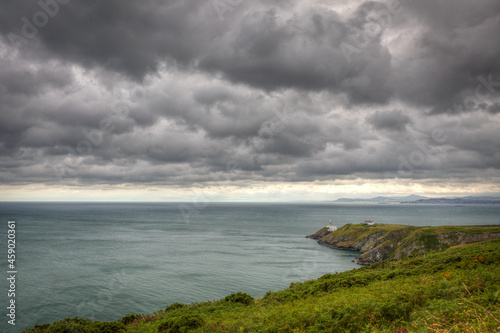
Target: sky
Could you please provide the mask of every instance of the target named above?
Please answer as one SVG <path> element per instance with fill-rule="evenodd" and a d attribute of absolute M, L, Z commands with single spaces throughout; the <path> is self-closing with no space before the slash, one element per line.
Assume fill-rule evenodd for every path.
<path fill-rule="evenodd" d="M 342 197 L 371 197 L 379 195 L 409 195 L 446 196 L 500 194 L 500 2 L 496 0 L 361 1 L 211 0 L 144 0 L 140 1 L 54 0 L 27 1 L 5 0 L 0 2 L 0 200 L 5 201 L 183 201 L 194 202 L 227 201 L 288 201 L 333 200 Z"/>

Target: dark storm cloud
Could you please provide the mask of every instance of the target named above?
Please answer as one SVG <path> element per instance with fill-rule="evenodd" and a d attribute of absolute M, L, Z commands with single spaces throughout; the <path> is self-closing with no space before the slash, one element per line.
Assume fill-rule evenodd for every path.
<path fill-rule="evenodd" d="M 279 9 L 271 3 L 242 6 L 225 15 L 226 20 L 219 20 L 212 2 L 200 1 L 168 1 L 164 2 L 152 1 L 128 2 L 112 1 L 73 1 L 66 5 L 59 5 L 58 14 L 48 20 L 47 24 L 37 30 L 36 38 L 57 57 L 71 61 L 76 61 L 87 67 L 101 67 L 121 72 L 136 80 L 142 80 L 148 72 L 156 70 L 162 61 L 181 66 L 195 66 L 214 73 L 222 73 L 232 81 L 245 83 L 264 89 L 275 89 L 283 87 L 294 87 L 310 90 L 328 89 L 346 93 L 356 102 L 385 102 L 391 94 L 390 81 L 390 54 L 379 40 L 372 40 L 352 62 L 348 62 L 340 46 L 344 42 L 349 42 L 358 23 L 368 11 L 356 12 L 356 20 L 345 20 L 332 10 L 310 8 L 302 12 L 292 12 L 289 18 L 278 18 Z M 3 5 L 0 29 L 4 35 L 15 34 L 20 37 L 27 19 L 33 24 L 32 16 L 42 10 L 39 5 L 7 1 Z"/>
<path fill-rule="evenodd" d="M 313 5 L 302 7 L 281 7 L 279 2 L 241 4 L 224 14 L 224 20 L 220 20 L 212 2 L 200 1 L 152 1 L 128 2 L 111 0 L 107 1 L 72 1 L 65 5 L 59 4 L 58 13 L 39 29 L 36 37 L 54 56 L 92 67 L 101 67 L 121 72 L 139 81 L 150 71 L 156 70 L 159 64 L 166 61 L 181 66 L 193 66 L 215 73 L 221 73 L 231 80 L 266 89 L 287 87 L 314 90 L 326 89 L 347 94 L 352 102 L 385 102 L 395 94 L 411 102 L 432 107 L 438 112 L 445 112 L 463 99 L 476 86 L 478 77 L 500 72 L 497 56 L 500 51 L 500 41 L 495 37 L 500 28 L 500 6 L 497 1 L 482 0 L 474 3 L 463 1 L 451 5 L 446 1 L 412 2 L 401 1 L 397 6 L 372 1 L 361 4 L 352 14 L 342 15 L 335 11 Z M 35 14 L 43 9 L 35 2 L 22 2 L 11 0 L 2 2 L 0 30 L 5 36 L 14 33 L 21 36 L 25 18 L 33 24 Z M 405 34 L 411 30 L 413 39 L 402 59 L 395 64 L 390 51 L 382 41 L 383 35 L 401 32 Z M 349 45 L 358 49 L 348 60 L 341 45 Z M 382 24 L 381 13 L 389 13 L 390 24 Z M 381 31 L 369 34 L 370 24 Z M 398 21 L 409 19 L 406 27 Z M 390 15 L 388 8 L 398 8 Z"/>
<path fill-rule="evenodd" d="M 148 71 L 156 69 L 158 62 L 164 58 L 171 58 L 185 64 L 190 62 L 198 51 L 200 43 L 205 43 L 203 34 L 194 34 L 189 27 L 195 26 L 197 12 L 201 6 L 201 1 L 182 2 L 178 1 L 155 1 L 127 2 L 115 0 L 103 1 L 72 1 L 64 5 L 54 1 L 41 1 L 52 5 L 48 8 L 57 8 L 57 14 L 49 18 L 47 23 L 37 29 L 35 15 L 44 9 L 36 1 L 22 2 L 9 0 L 2 2 L 0 31 L 6 35 L 14 33 L 30 43 L 32 35 L 41 42 L 57 57 L 78 62 L 88 67 L 102 67 L 122 72 L 137 80 L 141 80 Z M 26 25 L 26 19 L 34 28 L 24 28 L 29 34 L 23 34 L 23 29 Z M 197 29 L 197 33 L 201 33 L 202 29 Z M 18 41 L 13 36 L 10 40 Z"/>
<path fill-rule="evenodd" d="M 270 9 L 251 12 L 243 16 L 240 23 L 212 42 L 207 53 L 200 61 L 200 67 L 215 73 L 223 73 L 232 81 L 246 83 L 262 89 L 295 88 L 310 90 L 328 90 L 347 93 L 354 102 L 385 102 L 390 95 L 390 55 L 385 48 L 375 41 L 366 47 L 363 53 L 351 62 L 344 56 L 340 44 L 349 41 L 351 27 L 335 11 L 311 8 L 299 13 L 295 13 L 291 18 L 280 18 L 276 9 Z"/>
<path fill-rule="evenodd" d="M 488 107 L 488 112 L 491 112 L 489 113 L 495 114 L 500 113 L 500 103 L 496 103 L 491 105 Z"/>
<path fill-rule="evenodd" d="M 2 62 L 2 67 L 0 67 L 0 77 L 2 77 L 3 94 L 15 94 L 34 95 L 39 93 L 45 89 L 57 89 L 62 88 L 71 83 L 71 73 L 66 72 L 62 72 L 58 69 L 54 67 L 50 68 L 41 68 L 33 69 L 20 67 L 11 62 Z"/>
<path fill-rule="evenodd" d="M 294 181 L 343 178 L 424 178 L 469 177 L 494 173 L 500 166 L 499 139 L 500 45 L 500 6 L 496 0 L 467 1 L 385 2 L 364 1 L 352 6 L 306 1 L 263 1 L 228 5 L 222 16 L 212 1 L 66 1 L 47 0 L 26 2 L 10 0 L 0 2 L 0 180 L 5 183 L 16 182 L 142 183 L 183 184 L 243 181 Z M 46 9 L 55 11 L 44 24 L 35 25 Z"/>
<path fill-rule="evenodd" d="M 411 38 L 401 62 L 394 68 L 397 75 L 396 83 L 401 97 L 416 104 L 431 107 L 434 113 L 457 113 L 473 109 L 474 102 L 469 108 L 466 104 L 468 96 L 476 97 L 475 105 L 484 102 L 481 97 L 490 91 L 481 91 L 478 96 L 475 89 L 481 83 L 480 79 L 488 81 L 488 76 L 493 75 L 493 81 L 499 81 L 500 65 L 498 58 L 500 51 L 500 41 L 497 37 L 500 26 L 500 2 L 492 0 L 472 1 L 459 1 L 452 4 L 446 1 L 412 2 L 407 5 L 407 17 L 412 17 L 413 24 L 418 24 L 416 32 L 404 34 L 406 38 Z"/>
<path fill-rule="evenodd" d="M 367 118 L 368 122 L 373 125 L 377 129 L 385 129 L 395 131 L 404 131 L 407 124 L 411 123 L 411 119 L 400 110 L 396 110 L 392 111 L 378 111 L 373 114 Z"/>

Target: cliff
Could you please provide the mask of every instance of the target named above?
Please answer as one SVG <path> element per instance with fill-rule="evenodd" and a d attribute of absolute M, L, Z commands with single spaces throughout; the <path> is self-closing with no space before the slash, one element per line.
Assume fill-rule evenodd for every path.
<path fill-rule="evenodd" d="M 317 240 L 319 244 L 335 249 L 361 251 L 357 264 L 369 264 L 392 258 L 396 259 L 411 256 L 417 256 L 429 252 L 438 252 L 443 251 L 453 246 L 493 239 L 500 238 L 500 226 L 455 226 L 421 227 L 385 224 L 368 225 L 360 224 L 348 224 L 330 233 L 326 227 L 321 229 L 314 234 L 306 237 Z"/>

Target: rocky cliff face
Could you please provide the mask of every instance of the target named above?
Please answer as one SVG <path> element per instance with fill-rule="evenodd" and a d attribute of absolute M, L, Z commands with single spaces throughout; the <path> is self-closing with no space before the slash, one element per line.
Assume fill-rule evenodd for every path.
<path fill-rule="evenodd" d="M 487 240 L 500 237 L 500 226 L 455 226 L 433 227 L 417 227 L 398 225 L 379 224 L 371 226 L 359 224 L 348 224 L 331 233 L 326 227 L 307 237 L 307 238 L 316 239 L 318 243 L 335 249 L 361 251 L 357 264 L 369 264 L 391 258 L 401 258 L 409 256 L 413 256 L 432 251 L 442 251 L 452 246 Z"/>

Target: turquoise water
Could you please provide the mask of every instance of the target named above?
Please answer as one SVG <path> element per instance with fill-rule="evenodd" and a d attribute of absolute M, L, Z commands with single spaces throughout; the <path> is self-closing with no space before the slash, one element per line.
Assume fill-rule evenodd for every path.
<path fill-rule="evenodd" d="M 241 290 L 254 296 L 263 296 L 267 291 L 284 289 L 292 282 L 316 278 L 324 274 L 359 267 L 352 262 L 357 252 L 331 250 L 303 237 L 327 225 L 330 218 L 337 227 L 347 223 L 358 223 L 367 219 L 380 223 L 391 223 L 417 225 L 453 225 L 500 224 L 500 207 L 496 205 L 473 205 L 461 207 L 442 205 L 277 204 L 244 204 L 214 203 L 188 212 L 175 203 L 0 203 L 0 221 L 4 221 L 0 246 L 6 252 L 0 266 L 7 278 L 7 220 L 16 220 L 16 261 L 18 273 L 16 283 L 16 327 L 7 326 L 7 280 L 3 277 L 0 284 L 0 294 L 5 313 L 0 324 L 1 331 L 14 332 L 39 324 L 76 316 L 102 320 L 116 320 L 128 313 L 140 313 L 153 312 L 175 302 L 187 303 L 218 299 Z"/>

